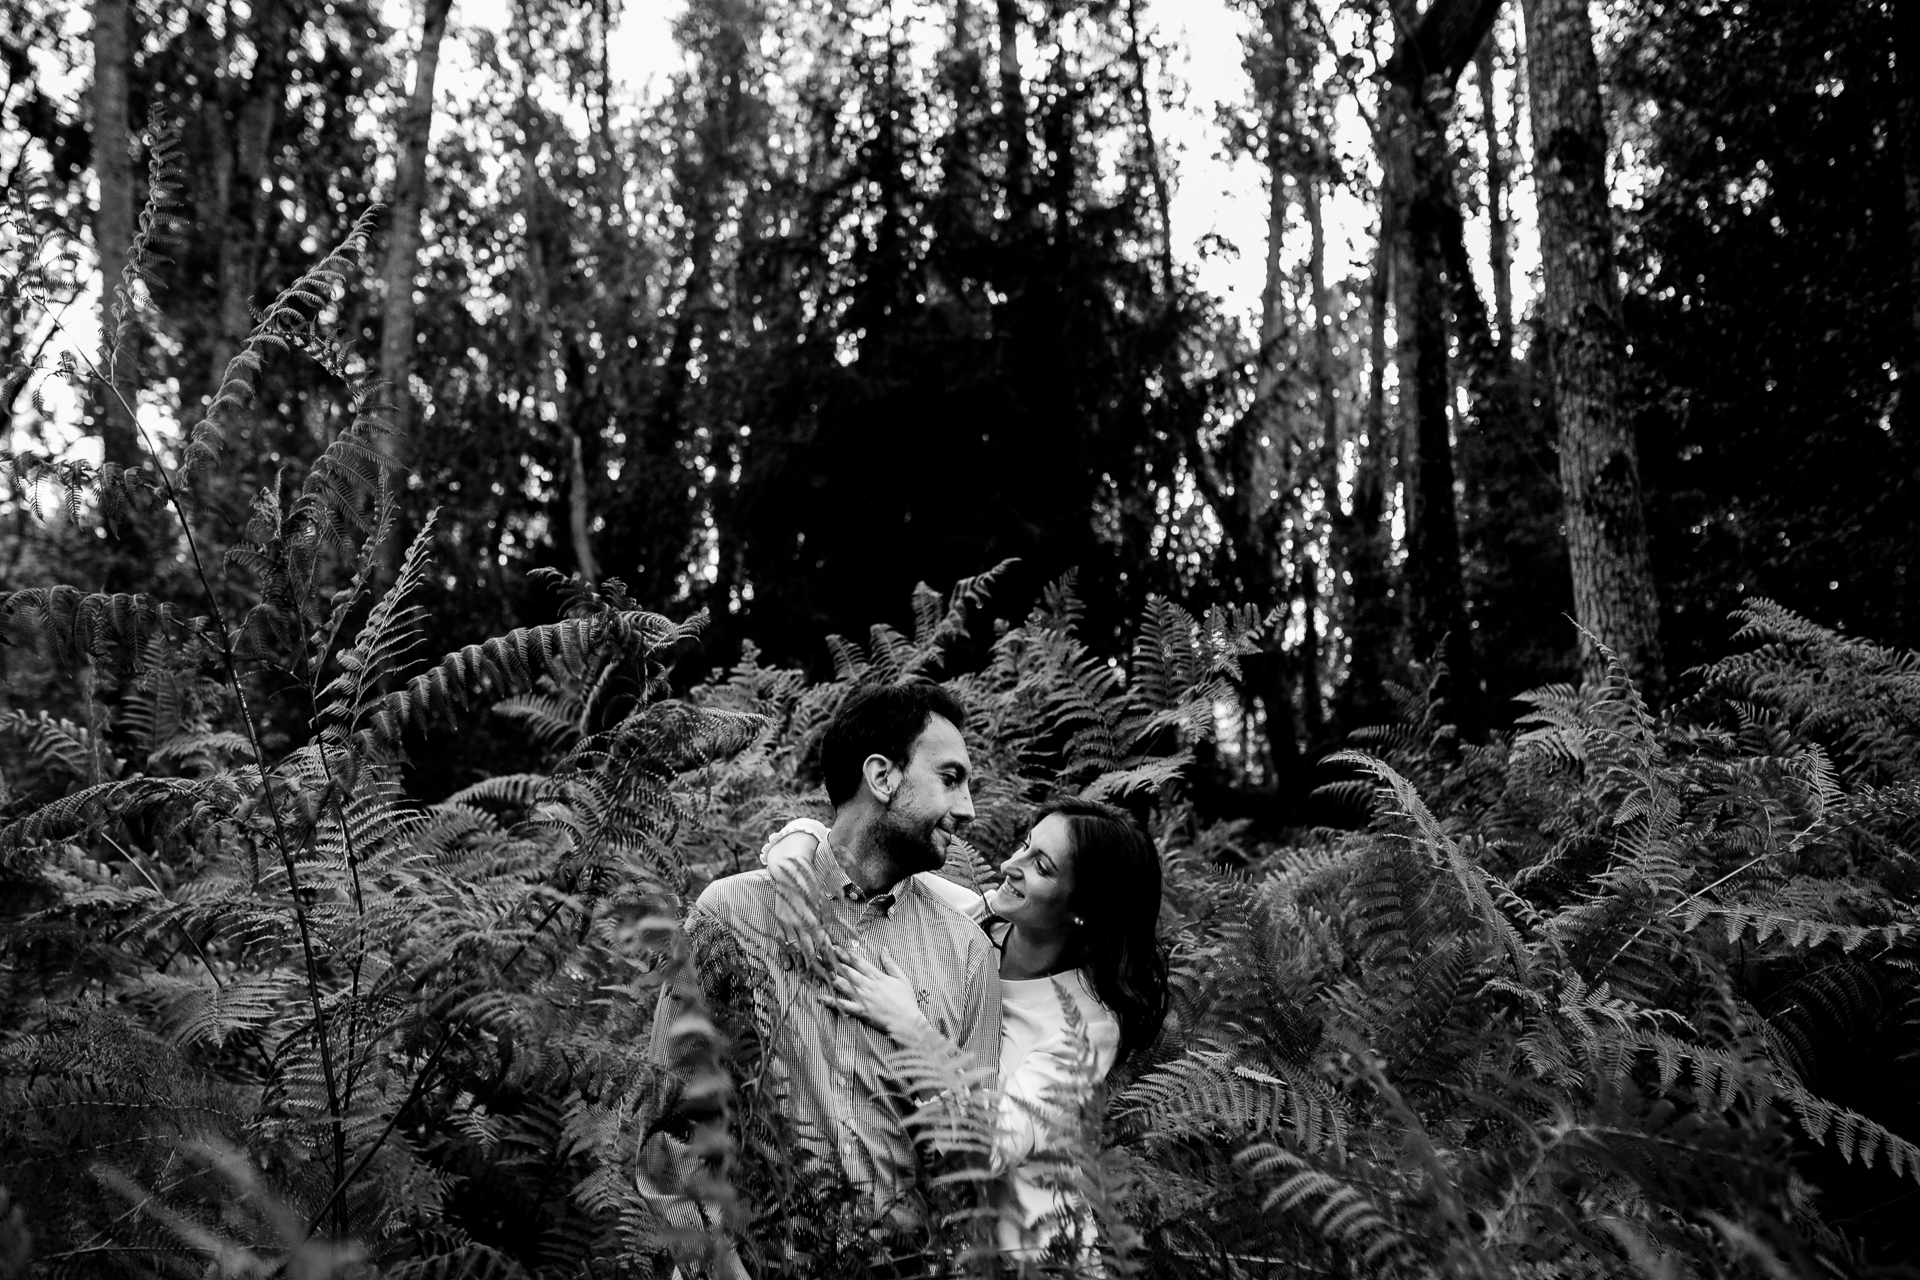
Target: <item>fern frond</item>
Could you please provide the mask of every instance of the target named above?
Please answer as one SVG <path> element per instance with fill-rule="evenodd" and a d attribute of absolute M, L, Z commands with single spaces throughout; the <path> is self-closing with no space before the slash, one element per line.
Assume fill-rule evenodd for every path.
<path fill-rule="evenodd" d="M 1322 1239 L 1384 1274 L 1393 1275 L 1411 1264 L 1418 1255 L 1409 1240 L 1368 1196 L 1338 1177 L 1314 1166 L 1306 1158 L 1273 1143 L 1254 1143 L 1236 1157 L 1235 1163 L 1258 1183 L 1275 1183 L 1262 1199 L 1263 1209 L 1297 1215 Z"/>
<path fill-rule="evenodd" d="M 181 456 L 180 472 L 189 481 L 216 465 L 227 445 L 222 423 L 226 416 L 250 404 L 259 375 L 270 353 L 288 347 L 287 334 L 309 324 L 313 315 L 330 301 L 351 272 L 356 271 L 371 242 L 377 211 L 372 208 L 362 213 L 342 242 L 281 292 L 265 309 L 239 350 L 230 360 L 203 417 L 187 432 L 188 444 Z"/>
<path fill-rule="evenodd" d="M 575 618 L 535 627 L 520 628 L 450 654 L 426 672 L 412 678 L 405 688 L 368 704 L 361 719 L 371 743 L 387 749 L 397 744 L 407 725 L 426 728 L 435 717 L 464 713 L 484 701 L 488 705 L 515 694 L 533 690 L 542 675 L 572 676 L 582 670 L 588 655 L 611 630 L 639 637 L 649 646 L 676 638 L 681 630 L 660 617 L 635 612 L 610 618 Z"/>
<path fill-rule="evenodd" d="M 518 724 L 539 750 L 550 752 L 565 749 L 577 739 L 581 731 L 578 708 L 570 702 L 549 694 L 527 694 L 504 699 L 493 706 L 493 713 Z"/>
<path fill-rule="evenodd" d="M 119 672 L 143 672 L 153 641 L 160 641 L 175 653 L 191 655 L 196 652 L 195 638 L 202 623 L 181 613 L 175 606 L 144 594 L 82 592 L 68 585 L 13 591 L 0 598 L 0 627 L 33 651 L 46 654 L 63 673 L 70 673 L 88 661 Z"/>
<path fill-rule="evenodd" d="M 1410 821 L 1427 856 L 1449 872 L 1484 928 L 1503 949 L 1519 974 L 1526 975 L 1534 963 L 1530 949 L 1495 899 L 1492 886 L 1499 886 L 1503 900 L 1514 900 L 1514 895 L 1465 855 L 1458 845 L 1442 828 L 1409 782 L 1384 762 L 1359 752 L 1343 751 L 1328 757 L 1329 762 L 1354 765 L 1378 779 L 1391 799 L 1395 811 Z"/>
<path fill-rule="evenodd" d="M 316 717 L 320 722 L 337 725 L 345 735 L 355 732 L 378 699 L 378 681 L 393 674 L 397 664 L 419 641 L 425 612 L 410 601 L 426 577 L 437 511 L 430 512 L 402 560 L 393 585 L 374 605 L 353 646 L 337 656 L 342 671 L 321 693 Z"/>

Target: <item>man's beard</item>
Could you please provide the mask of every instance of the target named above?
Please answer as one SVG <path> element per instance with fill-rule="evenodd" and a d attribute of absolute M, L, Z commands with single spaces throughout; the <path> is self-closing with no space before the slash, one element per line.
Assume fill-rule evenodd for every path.
<path fill-rule="evenodd" d="M 876 833 L 880 847 L 901 876 L 919 872 L 940 870 L 945 864 L 945 851 L 934 833 L 941 829 L 937 820 L 918 824 L 904 823 L 889 811 L 878 826 Z"/>

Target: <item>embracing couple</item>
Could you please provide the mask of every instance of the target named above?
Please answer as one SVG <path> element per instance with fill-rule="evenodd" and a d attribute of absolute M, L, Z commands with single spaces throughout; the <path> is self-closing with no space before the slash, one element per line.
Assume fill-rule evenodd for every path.
<path fill-rule="evenodd" d="M 917 682 L 866 690 L 848 699 L 824 733 L 820 762 L 834 823 L 793 822 L 767 842 L 762 869 L 716 880 L 701 894 L 686 921 L 693 971 L 711 1009 L 758 1039 L 762 1068 L 812 1156 L 838 1164 L 878 1225 L 899 1229 L 924 1220 L 916 1193 L 919 1153 L 905 1123 L 913 1087 L 887 1069 L 902 1046 L 934 1054 L 998 1086 L 992 1162 L 1014 1191 L 998 1222 L 999 1247 L 1017 1257 L 1035 1257 L 1071 1223 L 1066 1245 L 1081 1252 L 1091 1244 L 1084 1204 L 1030 1167 L 1066 1146 L 1089 1095 L 1117 1062 L 1145 1051 L 1159 1033 L 1167 998 L 1166 964 L 1156 937 L 1163 874 L 1149 836 L 1125 813 L 1097 801 L 1065 800 L 1042 807 L 1024 841 L 1002 864 L 1000 883 L 983 895 L 939 875 L 955 833 L 972 818 L 971 770 L 961 705 L 937 684 Z M 670 986 L 655 1019 L 655 1060 L 669 1062 L 671 1032 L 690 993 Z"/>

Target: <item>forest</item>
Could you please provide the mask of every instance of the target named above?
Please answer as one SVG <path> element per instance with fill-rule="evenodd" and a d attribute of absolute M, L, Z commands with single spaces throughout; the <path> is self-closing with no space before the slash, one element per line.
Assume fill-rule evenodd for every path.
<path fill-rule="evenodd" d="M 721 1274 L 725 1238 L 753 1276 L 1897 1277 L 1920 1266 L 1920 581 L 1920 107 L 1920 26 L 1890 0 L 513 0 L 0 1 L 0 1276 L 535 1280 Z M 845 1175 L 792 1161 L 793 1123 L 715 1023 L 688 1023 L 680 1067 L 738 1106 L 717 1182 L 666 1131 L 667 1079 L 647 1051 L 660 995 L 687 972 L 686 910 L 792 816 L 828 817 L 821 736 L 851 694 L 932 679 L 964 706 L 975 813 L 948 874 L 992 882 L 1046 801 L 1091 796 L 1137 817 L 1160 854 L 1170 1005 L 1157 1038 L 1091 1091 L 1056 1162 L 1084 1196 L 1097 1244 L 1036 1259 L 994 1253 L 990 1118 L 970 1108 L 926 1124 L 928 1214 L 909 1244 L 876 1238 Z M 1189 225 L 1204 152 L 1257 186 L 1259 239 L 1232 244 Z M 1234 65 L 1199 68 L 1180 34 L 1202 7 L 1232 26 Z M 656 80 L 635 88 L 630 21 L 657 20 Z M 664 1207 L 690 1195 L 718 1206 L 704 1231 Z"/>

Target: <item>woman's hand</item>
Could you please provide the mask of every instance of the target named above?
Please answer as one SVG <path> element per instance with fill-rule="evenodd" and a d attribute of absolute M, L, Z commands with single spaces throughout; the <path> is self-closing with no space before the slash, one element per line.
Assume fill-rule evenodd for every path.
<path fill-rule="evenodd" d="M 861 953 L 837 946 L 833 950 L 837 960 L 832 981 L 833 997 L 829 1003 L 840 1012 L 860 1018 L 900 1043 L 911 1043 L 933 1032 L 920 1007 L 913 985 L 885 949 L 878 965 Z"/>

